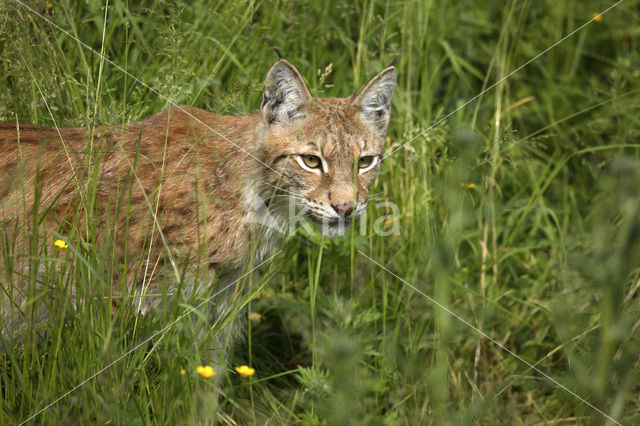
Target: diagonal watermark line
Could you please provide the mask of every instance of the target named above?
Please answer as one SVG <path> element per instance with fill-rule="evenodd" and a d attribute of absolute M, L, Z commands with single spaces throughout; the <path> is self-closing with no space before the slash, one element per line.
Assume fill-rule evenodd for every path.
<path fill-rule="evenodd" d="M 248 155 L 274 172 L 278 172 L 226 137 L 159 92 L 131 74 L 127 71 L 81 41 L 50 20 L 19 0 L 14 1 L 26 8 L 110 64 L 114 66 L 131 78 L 186 114 Z M 474 101 L 555 47 L 581 30 L 596 19 L 593 18 L 511 72 L 500 80 L 481 92 L 471 99 L 430 126 L 384 157 L 388 157 L 411 142 Z M 359 250 L 357 251 L 388 272 L 461 321 L 530 367 L 606 417 L 617 424 L 619 423 L 559 383 L 551 377 L 547 375 L 507 348 L 431 298 Z M 26 420 L 22 424 L 32 419 L 40 413 L 66 396 L 114 364 L 158 334 L 172 326 L 190 311 L 185 314 L 107 366 Z M 624 1 L 620 0 L 599 14 L 603 15 Z M 259 265 L 255 269 L 280 253 L 280 251 Z M 211 298 L 209 298 L 195 308 L 196 309 Z M 267 183 L 266 184 L 271 186 L 276 187 Z"/>
<path fill-rule="evenodd" d="M 509 349 L 501 343 L 460 316 L 453 311 L 425 293 L 387 268 L 360 250 L 356 249 L 357 252 L 366 258 L 371 262 L 381 268 L 400 281 L 411 288 L 415 291 L 440 308 L 472 329 L 481 336 L 489 340 L 500 348 L 514 357 L 556 385 L 564 390 L 614 423 L 621 426 L 621 423 L 614 419 L 592 404 L 568 388 L 546 373 L 527 361 L 517 354 Z"/>
<path fill-rule="evenodd" d="M 51 20 L 20 0 L 13 0 L 30 11 L 78 43 L 85 48 L 122 72 L 127 76 L 176 108 L 205 127 L 212 132 L 225 140 L 264 166 L 268 168 L 279 176 L 282 174 L 270 166 L 259 159 L 246 149 L 235 143 L 225 136 L 173 101 L 123 68 L 64 29 Z M 191 146 L 178 162 L 173 170 L 175 170 L 189 153 L 192 147 Z M 285 192 L 291 192 L 275 186 L 265 181 L 264 184 Z"/>
<path fill-rule="evenodd" d="M 220 290 L 197 305 L 189 309 L 173 321 L 144 340 L 107 365 L 102 368 L 97 372 L 84 380 L 33 414 L 28 418 L 22 421 L 18 426 L 21 426 L 32 420 L 40 414 L 66 397 L 129 355 L 146 344 L 158 335 L 166 331 L 182 319 L 213 299 L 215 297 L 237 283 L 246 276 L 250 274 L 266 263 L 270 261 L 283 251 L 279 250 L 267 259 L 263 261 Z"/>
<path fill-rule="evenodd" d="M 623 2 L 625 0 L 619 0 L 599 14 L 595 14 L 592 18 L 576 29 L 550 46 L 515 69 L 495 83 L 483 90 L 460 106 L 429 126 L 424 130 L 401 145 L 382 158 L 382 160 L 392 155 L 397 151 L 403 148 L 419 137 L 423 135 L 436 126 L 447 119 L 454 114 L 475 101 L 483 95 L 515 74 L 571 37 L 584 28 Z"/>

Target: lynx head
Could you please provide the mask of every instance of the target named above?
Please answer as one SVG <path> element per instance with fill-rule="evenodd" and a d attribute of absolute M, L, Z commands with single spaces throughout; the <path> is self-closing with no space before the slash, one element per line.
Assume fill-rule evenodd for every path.
<path fill-rule="evenodd" d="M 347 98 L 313 98 L 304 81 L 295 67 L 282 58 L 272 67 L 267 76 L 261 111 L 261 129 L 263 140 L 263 160 L 270 168 L 264 168 L 266 182 L 281 189 L 279 197 L 286 197 L 297 205 L 300 213 L 321 226 L 322 232 L 329 237 L 343 236 L 346 227 L 366 209 L 369 196 L 369 188 L 378 173 L 382 159 L 384 138 L 389 123 L 391 100 L 396 83 L 396 70 L 393 65 L 385 68 L 360 89 Z"/>

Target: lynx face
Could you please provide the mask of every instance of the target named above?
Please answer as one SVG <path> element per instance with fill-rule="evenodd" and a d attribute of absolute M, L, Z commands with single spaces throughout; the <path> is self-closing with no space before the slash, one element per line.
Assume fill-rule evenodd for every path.
<path fill-rule="evenodd" d="M 342 236 L 347 228 L 366 208 L 369 196 L 369 187 L 379 172 L 384 146 L 384 137 L 389 123 L 391 98 L 395 87 L 396 73 L 394 66 L 386 68 L 362 88 L 348 98 L 312 98 L 298 71 L 285 60 L 280 60 L 268 74 L 267 85 L 263 98 L 261 127 L 263 136 L 264 160 L 269 167 L 264 169 L 266 181 L 280 189 L 278 196 L 285 197 L 298 208 L 297 214 L 301 214 L 320 227 L 324 235 L 332 238 Z"/>

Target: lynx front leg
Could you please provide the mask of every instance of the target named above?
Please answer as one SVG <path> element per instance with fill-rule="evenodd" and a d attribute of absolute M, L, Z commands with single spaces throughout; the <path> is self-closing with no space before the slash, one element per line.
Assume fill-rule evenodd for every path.
<path fill-rule="evenodd" d="M 214 318 L 212 322 L 214 328 L 207 330 L 215 335 L 206 338 L 210 346 L 204 353 L 202 364 L 212 366 L 217 375 L 210 379 L 214 381 L 210 392 L 203 395 L 202 406 L 203 419 L 210 419 L 209 424 L 230 424 L 228 416 L 220 409 L 220 405 L 221 401 L 220 392 L 227 374 L 227 370 L 231 368 L 228 361 L 230 353 L 234 344 L 243 333 L 244 325 L 244 309 L 238 311 L 234 311 L 226 317 Z M 218 322 L 225 323 L 223 327 L 217 330 Z"/>

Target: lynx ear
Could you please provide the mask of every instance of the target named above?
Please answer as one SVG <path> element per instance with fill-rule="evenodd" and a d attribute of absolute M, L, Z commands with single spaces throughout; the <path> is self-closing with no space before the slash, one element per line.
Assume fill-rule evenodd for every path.
<path fill-rule="evenodd" d="M 269 72 L 266 79 L 266 84 L 261 109 L 263 119 L 266 125 L 277 123 L 285 123 L 304 118 L 303 110 L 310 102 L 312 98 L 308 89 L 297 69 L 284 59 L 280 59 L 272 68 Z"/>
<path fill-rule="evenodd" d="M 361 120 L 370 125 L 379 132 L 380 135 L 384 136 L 388 127 L 390 116 L 391 99 L 396 85 L 396 70 L 394 66 L 389 66 L 383 70 L 370 80 L 367 84 L 352 95 L 353 100 L 352 103 L 360 108 L 360 116 Z"/>

